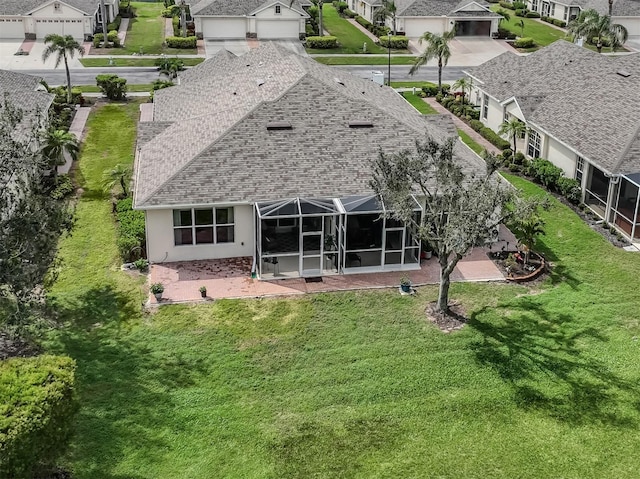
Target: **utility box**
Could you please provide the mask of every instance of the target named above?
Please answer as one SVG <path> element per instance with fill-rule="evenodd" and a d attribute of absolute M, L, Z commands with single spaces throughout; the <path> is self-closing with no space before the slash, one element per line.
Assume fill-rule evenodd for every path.
<path fill-rule="evenodd" d="M 371 74 L 371 80 L 376 83 L 380 85 L 384 85 L 385 82 L 384 73 L 380 71 L 372 71 Z"/>

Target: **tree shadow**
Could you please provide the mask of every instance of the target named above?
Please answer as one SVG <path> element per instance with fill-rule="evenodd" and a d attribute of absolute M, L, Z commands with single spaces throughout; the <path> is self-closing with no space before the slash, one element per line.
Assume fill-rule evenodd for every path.
<path fill-rule="evenodd" d="M 609 340 L 598 329 L 581 324 L 576 317 L 565 314 L 552 314 L 531 298 L 520 298 L 517 304 L 509 304 L 508 309 L 514 312 L 509 317 L 484 319 L 490 308 L 486 307 L 471 315 L 470 326 L 482 334 L 482 338 L 473 346 L 477 360 L 482 364 L 492 367 L 513 388 L 517 404 L 522 408 L 539 410 L 558 420 L 574 425 L 602 423 L 618 427 L 635 428 L 639 425 L 637 404 L 640 400 L 637 385 L 620 377 L 604 362 L 588 351 L 585 345 Z"/>
<path fill-rule="evenodd" d="M 76 437 L 72 442 L 70 456 L 78 476 L 100 479 L 136 479 L 143 476 L 129 475 L 123 476 L 115 472 L 121 460 L 129 461 L 136 455 L 144 457 L 146 463 L 162 462 L 171 445 L 163 431 L 184 429 L 175 413 L 176 407 L 171 391 L 195 384 L 195 375 L 205 375 L 204 365 L 178 352 L 153 350 L 146 341 L 131 334 L 131 325 L 126 323 L 127 319 L 140 317 L 140 307 L 132 298 L 108 286 L 86 292 L 73 300 L 58 303 L 54 307 L 68 325 L 58 332 L 52 352 L 67 354 L 77 361 L 77 390 L 81 408 L 76 421 Z"/>
<path fill-rule="evenodd" d="M 535 250 L 542 255 L 547 263 L 553 263 L 552 267 L 547 266 L 549 273 L 549 282 L 554 286 L 563 283 L 575 290 L 583 282 L 573 275 L 572 271 L 563 264 L 555 253 L 553 249 L 547 246 L 543 238 L 539 238 L 536 244 Z"/>

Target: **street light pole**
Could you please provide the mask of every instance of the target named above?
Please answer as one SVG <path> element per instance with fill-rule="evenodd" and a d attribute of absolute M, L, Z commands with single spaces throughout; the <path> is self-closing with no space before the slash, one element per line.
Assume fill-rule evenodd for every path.
<path fill-rule="evenodd" d="M 387 75 L 388 81 L 388 86 L 390 86 L 391 82 L 391 38 L 389 34 L 387 35 L 388 41 L 388 77 Z"/>

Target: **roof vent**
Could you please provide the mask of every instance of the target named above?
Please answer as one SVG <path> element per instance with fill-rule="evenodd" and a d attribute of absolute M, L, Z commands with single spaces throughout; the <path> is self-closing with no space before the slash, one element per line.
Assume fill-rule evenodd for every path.
<path fill-rule="evenodd" d="M 619 75 L 625 78 L 626 78 L 632 75 L 627 71 L 625 70 L 620 70 L 616 72 Z"/>
<path fill-rule="evenodd" d="M 267 123 L 266 129 L 270 131 L 273 130 L 292 130 L 292 126 L 290 122 L 284 121 L 274 121 Z"/>
<path fill-rule="evenodd" d="M 340 79 L 336 77 L 335 76 L 334 81 L 337 83 L 343 86 L 344 86 L 344 82 Z"/>
<path fill-rule="evenodd" d="M 257 79 L 256 82 L 258 87 L 262 86 L 265 82 L 265 80 L 263 79 Z"/>
<path fill-rule="evenodd" d="M 349 128 L 371 128 L 374 126 L 372 122 L 368 120 L 353 120 L 349 122 Z"/>

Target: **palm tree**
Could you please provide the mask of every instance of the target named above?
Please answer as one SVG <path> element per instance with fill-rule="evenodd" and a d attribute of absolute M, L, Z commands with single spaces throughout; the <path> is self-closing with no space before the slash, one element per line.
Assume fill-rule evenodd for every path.
<path fill-rule="evenodd" d="M 509 13 L 504 9 L 502 8 L 498 8 L 500 9 L 496 10 L 496 14 L 501 15 L 499 16 L 503 17 L 498 20 L 498 26 L 500 26 L 503 20 L 507 21 L 508 22 L 509 21 L 511 17 Z"/>
<path fill-rule="evenodd" d="M 82 57 L 85 52 L 84 47 L 70 35 L 63 36 L 55 34 L 49 34 L 45 36 L 44 42 L 47 46 L 43 52 L 42 58 L 45 62 L 51 55 L 56 54 L 55 68 L 57 68 L 63 59 L 65 65 L 67 81 L 67 102 L 72 103 L 71 80 L 68 62 L 68 57 L 73 58 L 76 52 Z"/>
<path fill-rule="evenodd" d="M 72 161 L 76 161 L 78 157 L 80 146 L 78 141 L 74 134 L 65 130 L 55 129 L 47 129 L 43 135 L 41 152 L 46 161 L 48 166 L 52 168 L 54 180 L 57 178 L 57 167 L 66 164 L 65 152 L 71 157 Z"/>
<path fill-rule="evenodd" d="M 517 145 L 516 141 L 518 137 L 522 136 L 526 131 L 526 126 L 523 122 L 516 118 L 512 118 L 508 121 L 504 121 L 500 126 L 498 133 L 507 137 L 511 139 L 513 143 L 513 148 L 514 156 L 517 152 Z"/>
<path fill-rule="evenodd" d="M 443 34 L 434 34 L 430 32 L 425 32 L 418 40 L 421 45 L 423 41 L 427 41 L 427 47 L 422 54 L 417 57 L 409 72 L 410 76 L 414 74 L 424 65 L 430 60 L 438 58 L 438 78 L 439 92 L 442 93 L 442 68 L 446 66 L 451 55 L 451 51 L 449 47 L 449 43 L 455 36 L 455 25 L 450 31 Z"/>
<path fill-rule="evenodd" d="M 524 259 L 524 264 L 528 264 L 530 253 L 537 241 L 537 237 L 541 235 L 545 235 L 544 225 L 545 226 L 544 221 L 534 214 L 532 216 L 524 218 L 517 218 L 509 224 L 509 229 L 519 241 L 523 248 L 525 254 Z"/>
<path fill-rule="evenodd" d="M 521 37 L 524 37 L 524 33 L 525 23 L 523 19 L 520 19 L 516 24 L 517 27 L 520 27 L 521 31 Z"/>
<path fill-rule="evenodd" d="M 110 192 L 118 183 L 120 186 L 126 198 L 128 195 L 127 183 L 129 182 L 132 171 L 130 166 L 121 164 L 119 164 L 114 167 L 103 172 L 103 186 L 105 191 Z"/>
<path fill-rule="evenodd" d="M 462 79 L 457 80 L 452 86 L 454 90 L 458 90 L 462 91 L 462 103 L 464 104 L 465 103 L 465 99 L 466 93 L 467 91 L 471 92 L 471 87 L 472 89 L 473 84 L 471 79 L 464 78 L 460 78 Z"/>
<path fill-rule="evenodd" d="M 392 36 L 396 34 L 396 13 L 397 9 L 394 0 L 383 0 L 382 6 L 377 8 L 373 16 L 374 21 L 378 21 L 383 23 L 386 25 L 387 20 L 390 20 L 392 25 L 391 32 Z"/>
<path fill-rule="evenodd" d="M 604 41 L 608 41 L 613 51 L 625 43 L 628 37 L 628 31 L 623 25 L 611 23 L 611 16 L 607 15 L 601 15 L 596 11 L 591 9 L 582 12 L 578 18 L 569 24 L 568 33 L 573 35 L 576 38 L 585 37 L 590 41 L 596 38 L 596 49 L 601 54 Z"/>

